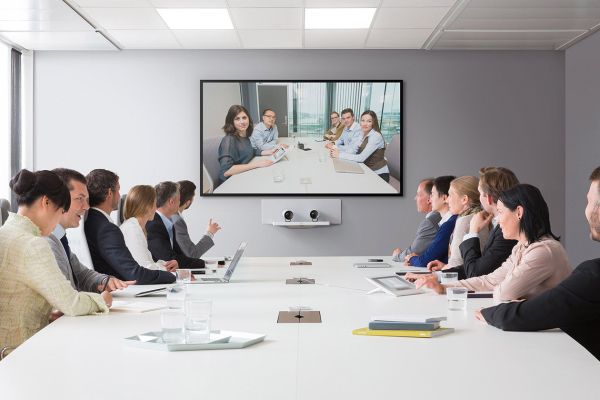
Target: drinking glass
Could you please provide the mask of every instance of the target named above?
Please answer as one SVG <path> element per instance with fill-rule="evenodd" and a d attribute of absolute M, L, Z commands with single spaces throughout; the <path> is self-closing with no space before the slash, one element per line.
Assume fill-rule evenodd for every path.
<path fill-rule="evenodd" d="M 187 296 L 185 302 L 185 333 L 186 343 L 205 343 L 209 341 L 210 337 L 210 326 L 212 302 L 210 299 L 204 299 L 191 297 Z"/>
<path fill-rule="evenodd" d="M 186 285 L 182 284 L 175 284 L 167 288 L 167 305 L 169 309 L 178 309 L 183 310 L 186 293 Z"/>
<path fill-rule="evenodd" d="M 183 343 L 184 339 L 184 328 L 185 314 L 180 310 L 166 310 L 161 312 L 161 318 L 162 338 L 163 342 L 168 343 Z"/>
<path fill-rule="evenodd" d="M 190 283 L 191 281 L 191 270 L 187 269 L 177 269 L 176 272 L 176 282 L 180 284 Z"/>
<path fill-rule="evenodd" d="M 462 311 L 466 310 L 467 302 L 467 297 L 468 289 L 464 287 L 447 287 L 446 290 L 448 306 L 448 310 L 457 310 Z"/>
<path fill-rule="evenodd" d="M 458 273 L 456 272 L 444 272 L 442 271 L 440 275 L 440 283 L 444 284 L 458 281 Z"/>

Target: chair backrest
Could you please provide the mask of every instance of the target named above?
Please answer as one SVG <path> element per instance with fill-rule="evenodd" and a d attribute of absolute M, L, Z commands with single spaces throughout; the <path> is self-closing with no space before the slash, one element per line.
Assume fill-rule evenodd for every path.
<path fill-rule="evenodd" d="M 202 163 L 212 181 L 213 185 L 213 191 L 219 184 L 219 175 L 220 165 L 218 159 L 218 150 L 223 136 L 218 136 L 216 137 L 208 137 L 203 140 L 203 152 Z"/>
<path fill-rule="evenodd" d="M 385 152 L 385 156 L 387 160 L 388 167 L 390 171 L 390 175 L 399 181 L 400 181 L 401 169 L 401 157 L 400 140 L 400 136 L 401 135 L 397 134 L 392 136 L 391 142 L 387 145 Z"/>
<path fill-rule="evenodd" d="M 117 225 L 121 226 L 120 225 L 124 222 L 124 205 L 126 198 L 126 194 L 122 194 L 118 206 L 117 212 L 118 218 Z"/>
<path fill-rule="evenodd" d="M 203 186 L 202 189 L 202 193 L 212 193 L 212 192 L 214 188 L 214 183 L 212 179 L 208 173 L 206 169 L 206 167 L 203 163 L 202 170 L 203 178 L 202 182 Z"/>
<path fill-rule="evenodd" d="M 10 209 L 10 203 L 8 200 L 4 199 L 0 199 L 0 226 L 2 226 L 7 219 L 8 217 L 8 213 Z"/>
<path fill-rule="evenodd" d="M 71 228 L 66 230 L 66 234 L 69 242 L 69 246 L 72 252 L 77 255 L 78 258 L 81 263 L 91 269 L 94 269 L 86 237 L 84 228 L 85 220 L 87 217 L 87 210 L 78 228 Z"/>

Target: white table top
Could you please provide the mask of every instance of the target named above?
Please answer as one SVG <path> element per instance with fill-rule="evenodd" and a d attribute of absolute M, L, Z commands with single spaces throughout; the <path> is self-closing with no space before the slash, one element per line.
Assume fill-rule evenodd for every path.
<path fill-rule="evenodd" d="M 122 338 L 160 328 L 160 310 L 139 314 L 113 312 L 104 316 L 62 317 L 32 337 L 0 363 L 0 391 L 4 400 L 49 398 L 52 389 L 60 399 L 171 399 L 192 398 L 215 399 L 357 399 L 374 398 L 465 399 L 483 397 L 487 399 L 596 399 L 600 390 L 600 363 L 569 336 L 558 330 L 526 333 L 504 332 L 475 320 L 473 310 L 493 304 L 491 299 L 468 299 L 468 312 L 447 311 L 445 297 L 430 293 L 396 298 L 382 293 L 366 295 L 372 287 L 363 277 L 387 275 L 400 270 L 398 263 L 391 269 L 357 269 L 351 265 L 368 257 L 310 257 L 314 265 L 290 267 L 289 262 L 297 258 L 242 258 L 230 284 L 190 285 L 190 289 L 213 299 L 213 328 L 268 334 L 264 342 L 245 349 L 215 351 L 167 352 L 129 347 Z M 456 327 L 456 332 L 439 338 L 423 339 L 355 336 L 350 331 L 366 326 L 372 316 L 399 313 L 440 313 L 449 316 L 445 326 Z M 319 324 L 276 324 L 277 313 L 299 304 L 321 311 L 323 323 Z M 285 285 L 285 278 L 304 277 L 316 279 L 316 285 Z M 135 286 L 120 294 L 119 298 L 132 297 L 133 293 L 151 288 Z M 142 301 L 166 302 L 165 297 L 153 297 Z"/>
<path fill-rule="evenodd" d="M 384 181 L 373 171 L 362 163 L 357 164 L 363 169 L 364 174 L 338 173 L 334 170 L 333 162 L 324 146 L 326 142 L 317 142 L 313 139 L 303 137 L 295 139 L 312 150 L 305 151 L 294 147 L 292 138 L 280 138 L 279 142 L 291 145 L 283 159 L 269 167 L 255 169 L 232 176 L 219 186 L 213 193 L 218 194 L 300 194 L 304 193 L 325 194 L 397 194 L 396 190 L 390 185 Z M 275 174 L 283 174 L 283 181 L 275 183 L 273 178 Z M 300 183 L 301 178 L 310 178 L 311 184 Z"/>

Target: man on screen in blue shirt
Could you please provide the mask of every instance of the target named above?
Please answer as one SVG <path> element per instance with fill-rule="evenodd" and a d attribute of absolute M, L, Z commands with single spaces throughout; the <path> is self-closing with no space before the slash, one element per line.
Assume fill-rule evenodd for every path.
<path fill-rule="evenodd" d="M 275 124 L 276 118 L 276 113 L 271 109 L 266 108 L 262 113 L 262 122 L 261 122 L 254 126 L 254 129 L 250 137 L 250 141 L 255 152 L 255 155 L 260 156 L 264 150 L 271 150 L 277 147 L 288 147 L 286 144 L 277 144 L 278 134 L 278 130 Z"/>
<path fill-rule="evenodd" d="M 326 148 L 331 149 L 335 146 L 339 151 L 352 154 L 356 154 L 362 141 L 362 132 L 359 124 L 355 120 L 354 112 L 351 108 L 347 108 L 341 111 L 342 121 L 344 125 L 343 131 L 340 137 L 334 142 L 328 142 L 325 146 Z"/>

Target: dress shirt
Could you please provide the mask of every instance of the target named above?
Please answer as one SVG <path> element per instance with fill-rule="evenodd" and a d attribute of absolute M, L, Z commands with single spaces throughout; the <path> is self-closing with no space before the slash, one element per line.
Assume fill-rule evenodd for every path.
<path fill-rule="evenodd" d="M 372 129 L 365 137 L 360 130 L 360 136 L 355 136 L 355 138 L 350 145 L 352 148 L 356 147 L 356 152 L 344 152 L 340 151 L 339 156 L 340 159 L 354 161 L 359 163 L 363 162 L 377 150 L 385 148 L 385 142 L 382 135 L 378 132 Z M 390 173 L 387 164 L 383 167 L 373 171 L 378 174 Z M 363 151 L 357 154 L 358 149 L 362 143 L 368 136 L 369 139 Z"/>
<path fill-rule="evenodd" d="M 450 283 L 445 286 L 463 286 L 473 291 L 493 291 L 495 301 L 507 301 L 531 298 L 546 290 L 551 289 L 571 274 L 572 268 L 567 256 L 566 252 L 559 241 L 547 236 L 536 242 L 527 245 L 522 243 L 515 245 L 509 258 L 498 268 L 490 274 Z"/>
<path fill-rule="evenodd" d="M 255 155 L 261 155 L 262 150 L 269 150 L 274 148 L 277 144 L 278 135 L 278 131 L 277 127 L 274 123 L 271 128 L 267 128 L 262 121 L 254 126 L 254 129 L 250 137 L 250 141 L 254 150 Z"/>
<path fill-rule="evenodd" d="M 103 313 L 108 312 L 108 308 L 99 294 L 95 293 L 77 292 L 59 269 L 54 256 L 46 240 L 41 235 L 40 229 L 28 217 L 12 213 L 0 230 L 0 342 L 3 346 L 16 347 L 47 325 L 50 313 L 54 308 L 70 316 Z"/>
<path fill-rule="evenodd" d="M 479 237 L 479 233 L 468 233 L 464 235 L 462 240 L 465 241 L 472 238 L 477 238 Z M 492 221 L 492 231 L 494 230 L 497 225 L 497 221 L 496 218 L 493 218 Z M 490 231 L 488 229 L 488 236 Z M 486 240 L 482 240 L 483 243 Z"/>
<path fill-rule="evenodd" d="M 362 130 L 360 129 L 360 125 L 355 121 L 350 128 L 344 127 L 342 134 L 339 139 L 334 142 L 339 151 L 349 153 L 356 154 L 359 146 L 362 141 L 359 141 L 356 145 L 355 139 L 362 137 Z"/>
<path fill-rule="evenodd" d="M 120 227 L 124 237 L 125 243 L 131 254 L 138 264 L 143 267 L 154 270 L 165 270 L 165 261 L 161 260 L 154 262 L 152 255 L 148 248 L 148 244 L 146 236 L 136 217 L 132 217 L 123 222 Z"/>

